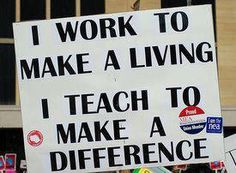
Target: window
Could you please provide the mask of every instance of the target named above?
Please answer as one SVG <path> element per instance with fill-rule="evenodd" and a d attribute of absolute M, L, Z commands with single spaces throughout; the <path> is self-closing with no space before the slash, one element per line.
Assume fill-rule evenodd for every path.
<path fill-rule="evenodd" d="M 51 0 L 51 16 L 52 18 L 67 17 L 72 17 L 76 15 L 76 10 L 75 6 L 76 8 L 75 0 Z"/>
<path fill-rule="evenodd" d="M 15 0 L 1 0 L 0 3 L 0 56 L 0 104 L 5 104 L 3 105 L 11 104 L 15 104 L 15 58 L 13 40 L 13 34 L 12 23 L 15 22 L 16 18 L 16 11 L 15 13 L 16 4 Z"/>
<path fill-rule="evenodd" d="M 161 7 L 164 8 L 178 7 L 183 6 L 187 6 L 187 0 L 162 0 L 161 3 Z"/>
<path fill-rule="evenodd" d="M 14 47 L 13 44 L 0 44 L 0 87 L 0 104 L 15 104 L 15 61 Z"/>
<path fill-rule="evenodd" d="M 103 0 L 81 0 L 81 16 L 86 15 L 101 14 L 105 13 L 105 1 Z"/>
<path fill-rule="evenodd" d="M 0 0 L 0 32 L 0 38 L 12 38 L 13 36 L 12 24 L 15 20 L 15 0 Z"/>
<path fill-rule="evenodd" d="M 45 0 L 21 0 L 21 21 L 30 20 L 45 19 L 46 17 L 46 4 Z"/>

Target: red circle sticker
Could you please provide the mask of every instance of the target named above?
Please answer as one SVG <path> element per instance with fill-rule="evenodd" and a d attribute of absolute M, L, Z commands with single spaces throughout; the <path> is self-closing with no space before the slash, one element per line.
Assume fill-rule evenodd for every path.
<path fill-rule="evenodd" d="M 195 134 L 199 133 L 205 128 L 206 124 L 206 117 L 205 113 L 201 108 L 194 106 L 189 106 L 184 109 L 183 109 L 179 115 L 180 124 L 180 128 L 186 133 L 191 134 Z"/>
<path fill-rule="evenodd" d="M 27 140 L 30 145 L 35 147 L 41 145 L 43 141 L 43 136 L 41 132 L 37 130 L 34 130 L 30 132 L 27 136 Z"/>

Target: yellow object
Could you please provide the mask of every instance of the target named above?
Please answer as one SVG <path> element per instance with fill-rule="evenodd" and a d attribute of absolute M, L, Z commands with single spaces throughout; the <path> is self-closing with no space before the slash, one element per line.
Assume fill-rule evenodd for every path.
<path fill-rule="evenodd" d="M 141 168 L 139 171 L 139 173 L 155 173 L 150 170 L 151 169 L 145 168 Z"/>

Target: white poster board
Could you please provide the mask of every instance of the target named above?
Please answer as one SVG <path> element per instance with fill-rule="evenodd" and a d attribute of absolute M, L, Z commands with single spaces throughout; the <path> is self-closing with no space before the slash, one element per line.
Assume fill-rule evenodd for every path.
<path fill-rule="evenodd" d="M 225 147 L 225 159 L 224 163 L 227 171 L 229 173 L 234 173 L 236 169 L 236 134 L 229 136 L 224 139 Z"/>
<path fill-rule="evenodd" d="M 178 164 L 201 163 L 224 159 L 224 152 L 217 72 L 211 5 L 199 6 L 112 14 L 26 22 L 14 23 L 14 35 L 16 52 L 25 144 L 28 171 L 32 173 L 45 172 L 86 172 L 128 169 L 143 166 L 152 167 Z"/>

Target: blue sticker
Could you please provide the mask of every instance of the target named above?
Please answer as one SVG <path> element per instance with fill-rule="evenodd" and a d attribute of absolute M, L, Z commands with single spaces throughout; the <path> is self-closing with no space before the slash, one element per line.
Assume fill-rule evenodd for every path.
<path fill-rule="evenodd" d="M 222 133 L 222 129 L 223 121 L 222 117 L 207 117 L 207 121 L 206 132 L 209 133 Z"/>

